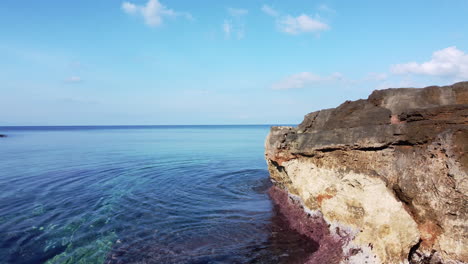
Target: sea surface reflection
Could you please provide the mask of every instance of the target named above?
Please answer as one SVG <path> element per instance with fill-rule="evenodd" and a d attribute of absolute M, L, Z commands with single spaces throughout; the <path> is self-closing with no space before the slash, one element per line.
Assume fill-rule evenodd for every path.
<path fill-rule="evenodd" d="M 288 228 L 283 217 L 272 204 L 267 191 L 271 185 L 263 154 L 263 145 L 270 126 L 154 126 L 148 127 L 44 127 L 0 128 L 0 133 L 9 136 L 0 140 L 0 258 L 8 263 L 302 263 L 306 256 L 316 249 L 317 245 Z"/>

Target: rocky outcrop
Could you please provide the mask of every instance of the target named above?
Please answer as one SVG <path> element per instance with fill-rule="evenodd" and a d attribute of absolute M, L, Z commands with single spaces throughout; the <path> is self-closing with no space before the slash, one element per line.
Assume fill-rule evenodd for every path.
<path fill-rule="evenodd" d="M 348 101 L 336 108 L 323 110 L 307 114 L 303 122 L 296 127 L 273 127 L 266 141 L 266 156 L 271 178 L 275 184 L 272 197 L 289 212 L 291 207 L 302 207 L 304 221 L 298 224 L 298 216 L 292 217 L 291 222 L 299 232 L 306 233 L 320 244 L 317 254 L 333 245 L 339 247 L 339 254 L 333 251 L 333 258 L 325 261 L 329 263 L 468 263 L 468 81 L 444 87 L 433 86 L 420 89 L 406 88 L 374 91 L 366 100 Z M 310 258 L 309 263 L 326 263 L 317 261 L 317 255 Z M 313 235 L 314 226 L 318 231 Z M 283 199 L 286 194 L 290 199 Z"/>

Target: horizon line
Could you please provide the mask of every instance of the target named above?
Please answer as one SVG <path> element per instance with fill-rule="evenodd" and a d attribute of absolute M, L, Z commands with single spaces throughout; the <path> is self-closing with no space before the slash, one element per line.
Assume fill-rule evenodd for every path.
<path fill-rule="evenodd" d="M 176 124 L 142 125 L 0 125 L 0 128 L 17 127 L 145 127 L 168 126 L 269 126 L 267 125 L 273 126 L 294 125 L 298 125 L 296 124 L 288 124 L 280 123 L 276 124 L 270 123 L 266 123 L 262 124 Z"/>

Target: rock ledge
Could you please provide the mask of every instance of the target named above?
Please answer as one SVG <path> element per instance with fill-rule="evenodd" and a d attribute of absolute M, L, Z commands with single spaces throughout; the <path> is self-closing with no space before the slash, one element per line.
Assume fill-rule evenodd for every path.
<path fill-rule="evenodd" d="M 449 86 L 433 86 L 420 89 L 408 88 L 379 90 L 372 93 L 367 100 L 348 101 L 335 108 L 318 111 L 306 115 L 303 122 L 297 127 L 272 127 L 266 141 L 266 156 L 271 178 L 276 186 L 276 192 L 285 192 L 299 202 L 296 206 L 302 207 L 309 217 L 319 217 L 328 227 L 327 241 L 318 243 L 329 245 L 330 237 L 335 238 L 335 244 L 341 247 L 341 261 L 329 259 L 328 263 L 468 263 L 468 81 Z M 312 255 L 310 263 L 318 263 Z M 278 203 L 285 203 L 284 199 L 278 199 Z M 317 240 L 321 237 L 310 237 Z"/>

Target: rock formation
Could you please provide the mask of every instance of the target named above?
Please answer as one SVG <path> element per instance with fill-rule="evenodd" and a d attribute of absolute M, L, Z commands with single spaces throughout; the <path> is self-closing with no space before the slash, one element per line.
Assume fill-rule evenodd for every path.
<path fill-rule="evenodd" d="M 468 81 L 442 87 L 434 86 L 419 89 L 409 88 L 376 90 L 366 100 L 348 101 L 336 108 L 323 110 L 307 114 L 303 122 L 296 127 L 272 127 L 266 141 L 266 157 L 271 178 L 275 185 L 271 191 L 273 199 L 283 207 L 285 213 L 293 213 L 289 220 L 293 228 L 320 243 L 320 249 L 310 257 L 309 263 L 468 263 Z"/>

